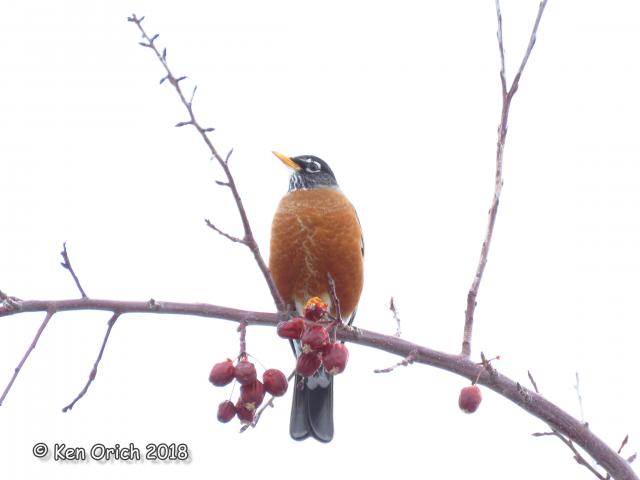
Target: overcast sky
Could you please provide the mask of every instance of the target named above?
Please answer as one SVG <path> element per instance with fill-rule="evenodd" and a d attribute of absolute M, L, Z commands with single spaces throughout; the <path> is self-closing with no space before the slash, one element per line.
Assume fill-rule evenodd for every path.
<path fill-rule="evenodd" d="M 405 339 L 450 353 L 459 352 L 467 292 L 474 275 L 493 190 L 496 133 L 501 105 L 494 1 L 426 2 L 320 2 L 278 1 L 216 2 L 4 2 L 0 8 L 0 203 L 3 207 L 0 240 L 0 290 L 24 299 L 59 299 L 79 296 L 69 274 L 58 265 L 63 241 L 88 295 L 95 298 L 200 302 L 273 312 L 269 292 L 249 252 L 205 227 L 204 217 L 236 236 L 242 229 L 228 191 L 214 184 L 222 174 L 193 130 L 172 125 L 187 118 L 151 52 L 138 46 L 139 34 L 127 15 L 146 15 L 145 26 L 168 51 L 169 62 L 188 92 L 197 84 L 194 108 L 202 123 L 217 129 L 210 137 L 222 153 L 234 148 L 231 165 L 263 254 L 267 257 L 271 217 L 288 184 L 288 170 L 270 153 L 315 154 L 328 162 L 360 215 L 366 242 L 366 278 L 357 321 L 361 327 L 392 335 L 396 327 L 388 308 L 389 297 L 396 298 Z M 458 411 L 457 394 L 468 380 L 418 364 L 380 376 L 372 371 L 400 360 L 386 353 L 351 345 L 348 370 L 335 380 L 336 435 L 332 444 L 294 443 L 288 436 L 290 393 L 265 414 L 256 429 L 238 435 L 239 423 L 220 424 L 214 419 L 218 403 L 229 396 L 231 388 L 213 388 L 206 379 L 212 364 L 238 354 L 236 325 L 219 319 L 125 314 L 115 325 L 94 385 L 70 413 L 60 413 L 83 386 L 97 354 L 110 315 L 105 312 L 56 313 L 0 410 L 0 477 L 5 478 L 167 478 L 246 478 L 275 474 L 282 478 L 327 478 L 340 472 L 364 477 L 406 476 L 430 478 L 591 478 L 557 439 L 531 437 L 547 426 L 486 388 L 480 409 L 471 416 Z M 505 157 L 503 194 L 487 270 L 478 297 L 473 354 L 502 355 L 496 368 L 526 385 L 530 369 L 545 396 L 579 419 L 581 412 L 574 385 L 578 370 L 584 417 L 594 432 L 616 449 L 629 433 L 628 455 L 640 449 L 637 374 L 638 365 L 640 241 L 640 93 L 640 9 L 634 1 L 549 1 L 536 44 L 512 107 Z M 190 462 L 58 462 L 35 459 L 31 449 L 39 442 L 79 447 L 133 443 L 145 453 L 147 443 L 186 443 Z M 5 385 L 43 319 L 40 313 L 0 318 L 0 389 Z M 503 13 L 508 78 L 520 62 L 538 6 L 536 1 L 504 0 Z M 247 349 L 266 367 L 290 371 L 295 363 L 288 345 L 269 328 L 250 328 Z"/>

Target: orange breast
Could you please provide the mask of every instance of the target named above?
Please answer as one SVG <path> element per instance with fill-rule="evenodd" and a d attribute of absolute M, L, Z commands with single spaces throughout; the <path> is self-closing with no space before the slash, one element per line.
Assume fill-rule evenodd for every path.
<path fill-rule="evenodd" d="M 356 309 L 363 285 L 363 260 L 361 246 L 361 229 L 353 206 L 339 190 L 326 188 L 290 191 L 281 201 L 273 219 L 269 265 L 275 284 L 286 303 L 293 306 L 305 303 L 308 298 L 317 295 L 326 301 L 329 297 L 328 272 L 334 278 L 344 320 Z"/>

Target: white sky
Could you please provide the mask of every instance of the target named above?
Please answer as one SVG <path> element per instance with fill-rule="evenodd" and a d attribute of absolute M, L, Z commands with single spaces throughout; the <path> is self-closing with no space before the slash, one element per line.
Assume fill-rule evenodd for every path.
<path fill-rule="evenodd" d="M 366 242 L 366 283 L 358 315 L 359 326 L 391 334 L 396 327 L 386 306 L 391 295 L 397 299 L 405 339 L 450 352 L 459 350 L 466 295 L 474 273 L 492 192 L 496 133 L 500 107 L 494 2 L 453 2 L 180 2 L 4 2 L 0 8 L 0 204 L 4 207 L 0 240 L 0 290 L 25 299 L 70 298 L 79 294 L 58 261 L 63 240 L 88 295 L 98 298 L 207 302 L 249 309 L 272 310 L 271 299 L 249 252 L 205 228 L 204 217 L 235 235 L 241 227 L 227 191 L 213 183 L 221 174 L 192 130 L 172 126 L 186 117 L 169 85 L 158 85 L 162 69 L 150 51 L 137 46 L 138 32 L 125 18 L 133 12 L 146 16 L 145 26 L 167 50 L 175 74 L 189 76 L 184 88 L 199 86 L 194 105 L 201 122 L 217 128 L 212 138 L 222 152 L 235 148 L 231 164 L 263 253 L 267 255 L 271 216 L 287 185 L 287 171 L 269 151 L 316 154 L 328 161 L 361 216 Z M 288 435 L 290 393 L 265 414 L 257 428 L 239 436 L 237 423 L 219 425 L 214 412 L 229 390 L 213 388 L 206 379 L 211 365 L 237 353 L 235 323 L 186 317 L 126 315 L 117 322 L 92 389 L 69 414 L 60 411 L 83 386 L 103 336 L 109 313 L 83 312 L 56 314 L 0 411 L 0 478 L 96 478 L 255 477 L 277 472 L 280 478 L 326 478 L 335 469 L 364 478 L 405 475 L 433 478 L 590 478 L 556 439 L 530 437 L 546 425 L 486 389 L 479 412 L 469 416 L 458 411 L 456 396 L 467 380 L 418 364 L 383 376 L 371 372 L 399 360 L 383 352 L 352 346 L 349 368 L 336 382 L 336 439 L 329 445 L 293 442 Z M 629 433 L 628 455 L 640 448 L 637 377 L 638 299 L 640 262 L 639 9 L 635 1 L 549 1 L 537 42 L 513 105 L 505 154 L 504 191 L 489 262 L 478 300 L 473 354 L 502 355 L 498 369 L 526 385 L 528 368 L 547 397 L 579 418 L 574 372 L 580 372 L 585 415 L 593 430 L 614 447 Z M 133 443 L 144 452 L 146 443 L 187 443 L 191 453 L 190 463 L 59 463 L 34 459 L 30 451 L 37 441 L 89 448 L 94 444 Z M 0 318 L 0 385 L 4 387 L 44 315 L 32 314 Z M 503 11 L 508 74 L 519 64 L 539 3 L 504 0 Z M 270 329 L 251 328 L 248 349 L 266 366 L 288 371 L 294 366 L 288 345 Z"/>

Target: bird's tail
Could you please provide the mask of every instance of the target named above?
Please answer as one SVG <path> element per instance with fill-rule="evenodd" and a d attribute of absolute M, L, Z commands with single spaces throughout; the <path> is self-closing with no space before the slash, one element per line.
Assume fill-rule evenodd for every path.
<path fill-rule="evenodd" d="M 297 374 L 294 389 L 290 425 L 290 436 L 296 440 L 303 440 L 310 436 L 322 442 L 331 442 L 334 433 L 333 416 L 333 376 L 327 374 L 322 367 L 311 377 L 305 379 Z"/>

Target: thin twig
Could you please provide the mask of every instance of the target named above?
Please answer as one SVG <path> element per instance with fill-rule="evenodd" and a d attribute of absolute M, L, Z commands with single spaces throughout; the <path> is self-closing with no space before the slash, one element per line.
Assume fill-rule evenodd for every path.
<path fill-rule="evenodd" d="M 610 476 L 605 477 L 593 467 L 575 447 L 572 440 L 568 438 L 553 427 L 550 424 L 551 432 L 536 432 L 531 435 L 535 437 L 554 436 L 558 438 L 572 451 L 574 460 L 579 464 L 587 468 L 593 475 L 602 480 L 604 480 Z M 539 393 L 538 387 L 530 371 L 528 371 L 528 376 L 536 392 Z M 583 417 L 582 419 L 583 427 L 586 427 Z"/>
<path fill-rule="evenodd" d="M 558 438 L 572 451 L 574 460 L 580 465 L 584 466 L 586 468 L 597 478 L 601 480 L 606 480 L 606 477 L 596 470 L 581 454 L 576 448 L 572 441 L 553 429 L 550 433 Z M 542 434 L 534 434 L 534 436 L 545 436 Z"/>
<path fill-rule="evenodd" d="M 409 355 L 399 362 L 389 367 L 381 369 L 376 369 L 375 368 L 374 373 L 389 373 L 401 366 L 407 366 L 413 363 L 415 359 L 415 355 L 411 352 Z"/>
<path fill-rule="evenodd" d="M 498 28 L 497 35 L 501 64 L 500 74 L 502 94 L 502 109 L 500 123 L 498 129 L 498 137 L 496 155 L 495 183 L 492 203 L 489 211 L 489 215 L 485 237 L 481 249 L 480 256 L 475 275 L 467 297 L 462 347 L 462 355 L 469 357 L 471 350 L 471 344 L 475 309 L 477 304 L 476 300 L 487 261 L 498 209 L 503 182 L 503 157 L 507 131 L 508 117 L 512 98 L 518 88 L 520 78 L 528 60 L 534 45 L 537 31 L 547 0 L 543 0 L 539 6 L 538 14 L 531 33 L 530 40 L 519 69 L 508 91 L 506 79 L 504 55 L 504 47 L 502 29 L 502 18 L 499 0 L 496 0 L 496 10 L 498 22 Z"/>
<path fill-rule="evenodd" d="M 120 314 L 119 312 L 114 312 L 111 318 L 109 319 L 107 329 L 102 344 L 87 381 L 83 388 L 73 400 L 73 401 L 62 409 L 63 413 L 72 409 L 77 402 L 86 394 L 92 382 L 94 381 L 97 374 L 98 367 L 101 360 L 108 340 L 113 327 Z"/>
<path fill-rule="evenodd" d="M 397 326 L 395 336 L 400 338 L 401 334 L 401 320 L 400 320 L 398 312 L 393 296 L 390 299 L 389 309 L 390 309 L 396 322 Z"/>
<path fill-rule="evenodd" d="M 225 164 L 228 164 L 230 158 L 233 152 L 233 148 L 231 148 L 227 154 L 224 161 L 225 161 Z"/>
<path fill-rule="evenodd" d="M 166 49 L 161 53 L 155 45 L 156 35 L 150 38 L 142 26 L 143 17 L 138 18 L 135 14 L 127 19 L 137 26 L 146 42 L 140 42 L 141 45 L 152 50 L 164 68 L 166 75 L 163 80 L 168 80 L 177 93 L 189 116 L 189 121 L 181 122 L 177 126 L 191 125 L 197 130 L 212 155 L 218 162 L 226 176 L 228 185 L 234 198 L 243 226 L 244 234 L 241 243 L 247 246 L 251 251 L 258 266 L 261 271 L 268 286 L 278 311 L 283 312 L 286 307 L 274 283 L 269 270 L 261 254 L 250 225 L 246 211 L 228 164 L 230 153 L 224 159 L 219 153 L 211 141 L 208 135 L 214 128 L 203 128 L 195 117 L 191 102 L 187 100 L 179 83 L 187 77 L 183 76 L 176 78 L 169 67 L 166 58 Z M 232 237 L 225 234 L 228 238 Z"/>
<path fill-rule="evenodd" d="M 628 433 L 624 438 L 618 450 L 617 451 L 618 454 L 622 454 L 621 453 L 623 449 L 627 443 L 629 438 Z"/>
<path fill-rule="evenodd" d="M 1 406 L 12 387 L 23 366 L 31 353 L 35 348 L 40 337 L 50 320 L 56 311 L 55 309 L 47 309 L 47 311 L 44 319 L 37 331 L 35 336 L 26 351 L 18 365 L 14 370 L 14 372 L 11 378 L 0 397 L 0 406 Z"/>
<path fill-rule="evenodd" d="M 529 370 L 527 371 L 528 377 L 529 379 L 532 384 L 536 393 L 540 393 L 537 385 L 530 371 Z"/>
<path fill-rule="evenodd" d="M 343 323 L 343 319 L 341 313 L 341 308 L 339 299 L 337 295 L 335 281 L 331 273 L 328 273 L 328 282 L 332 304 L 335 313 L 335 317 L 337 321 L 341 324 Z"/>
<path fill-rule="evenodd" d="M 63 250 L 61 253 L 62 259 L 63 257 L 63 262 L 61 262 L 62 267 L 69 271 L 77 287 L 81 294 L 82 298 L 88 298 L 85 292 L 80 283 L 79 279 L 76 274 L 71 264 L 68 254 L 66 246 L 66 241 L 63 244 Z"/>
<path fill-rule="evenodd" d="M 580 381 L 578 372 L 576 371 L 575 377 L 576 379 L 576 383 L 574 387 L 576 391 L 577 396 L 580 410 L 580 417 L 583 424 L 586 424 L 584 413 L 583 405 L 583 401 L 580 389 Z"/>
<path fill-rule="evenodd" d="M 233 242 L 244 244 L 246 245 L 246 241 L 243 239 L 238 238 L 231 235 L 221 230 L 213 224 L 207 219 L 205 219 L 205 222 L 207 226 Z"/>
<path fill-rule="evenodd" d="M 616 452 L 620 455 L 627 443 L 629 438 L 628 434 L 627 434 L 622 441 L 620 446 Z M 631 463 L 635 460 L 636 456 L 635 452 L 633 455 L 627 458 L 627 463 Z M 612 476 L 608 473 L 607 472 L 606 479 L 607 480 L 609 480 Z"/>
<path fill-rule="evenodd" d="M 239 359 L 243 359 L 247 357 L 246 338 L 246 332 L 247 322 L 241 321 L 237 329 L 240 334 L 239 343 L 240 344 Z"/>

